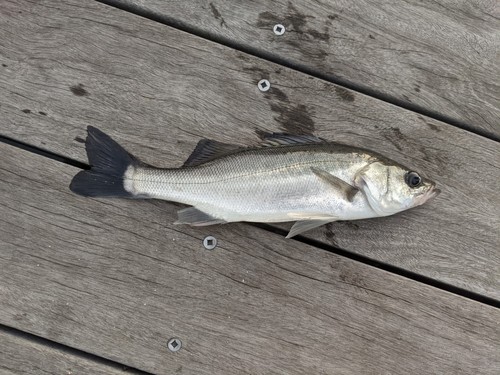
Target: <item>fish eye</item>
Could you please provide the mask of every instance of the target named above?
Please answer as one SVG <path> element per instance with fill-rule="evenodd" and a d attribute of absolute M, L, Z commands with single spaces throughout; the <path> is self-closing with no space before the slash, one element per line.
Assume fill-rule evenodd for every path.
<path fill-rule="evenodd" d="M 414 172 L 408 172 L 405 176 L 405 181 L 408 186 L 412 188 L 418 187 L 421 184 L 422 180 L 418 173 Z"/>

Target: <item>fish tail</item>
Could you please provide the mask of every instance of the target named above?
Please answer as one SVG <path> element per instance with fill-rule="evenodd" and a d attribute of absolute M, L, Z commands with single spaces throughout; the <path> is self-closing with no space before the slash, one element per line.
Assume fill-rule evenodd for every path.
<path fill-rule="evenodd" d="M 88 135 L 85 144 L 87 154 L 90 166 L 90 170 L 84 170 L 75 175 L 70 184 L 70 190 L 75 193 L 83 196 L 96 197 L 111 197 L 132 198 L 137 197 L 132 188 L 130 181 L 127 181 L 127 176 L 133 174 L 135 168 L 141 164 L 139 160 L 129 153 L 121 146 L 109 136 L 98 129 L 88 125 L 87 130 Z"/>

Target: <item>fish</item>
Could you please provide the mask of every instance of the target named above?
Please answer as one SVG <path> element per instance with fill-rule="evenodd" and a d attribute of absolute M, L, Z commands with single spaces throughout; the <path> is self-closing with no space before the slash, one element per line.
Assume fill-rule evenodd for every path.
<path fill-rule="evenodd" d="M 440 192 L 435 183 L 419 173 L 377 153 L 365 149 L 333 142 L 311 135 L 294 135 L 279 133 L 267 133 L 259 145 L 246 147 L 205 139 L 200 140 L 192 153 L 182 166 L 177 168 L 158 168 L 144 163 L 128 152 L 108 135 L 94 127 L 88 125 L 85 145 L 90 167 L 75 175 L 70 184 L 70 190 L 78 195 L 90 197 L 147 199 L 160 199 L 184 204 L 189 206 L 178 211 L 178 220 L 174 223 L 202 226 L 235 222 L 250 222 L 273 223 L 294 221 L 287 238 L 335 221 L 366 219 L 389 216 L 419 206 L 436 197 Z"/>

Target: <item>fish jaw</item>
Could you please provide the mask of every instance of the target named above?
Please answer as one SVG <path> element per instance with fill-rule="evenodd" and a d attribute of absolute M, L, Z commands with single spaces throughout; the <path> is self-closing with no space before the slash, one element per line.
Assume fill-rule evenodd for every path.
<path fill-rule="evenodd" d="M 441 190 L 437 188 L 436 188 L 434 184 L 429 190 L 420 196 L 415 198 L 415 206 L 419 206 L 432 200 L 438 196 L 441 192 Z"/>

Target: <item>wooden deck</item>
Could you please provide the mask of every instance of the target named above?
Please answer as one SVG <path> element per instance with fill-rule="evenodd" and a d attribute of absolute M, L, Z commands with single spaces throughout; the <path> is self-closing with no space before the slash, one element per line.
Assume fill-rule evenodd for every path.
<path fill-rule="evenodd" d="M 495 1 L 407 1 L 392 5 L 369 2 L 311 1 L 287 2 L 116 0 L 100 2 L 89 0 L 0 1 L 0 201 L 0 373 L 109 374 L 121 373 L 174 374 L 500 374 L 500 196 L 497 182 L 500 178 L 500 63 L 500 9 Z M 390 218 L 330 224 L 288 241 L 281 232 L 289 225 L 257 226 L 242 223 L 203 228 L 173 226 L 179 206 L 168 202 L 91 199 L 76 196 L 67 189 L 72 176 L 87 162 L 83 144 L 87 124 L 102 129 L 143 160 L 159 166 L 180 166 L 201 137 L 242 144 L 254 144 L 263 131 L 309 133 L 344 143 L 366 147 L 425 172 L 444 192 L 432 203 Z M 219 245 L 210 252 L 201 243 L 206 235 L 216 236 Z M 175 336 L 183 342 L 180 351 L 170 352 L 166 342 Z M 271 90 L 260 93 L 256 83 L 264 77 L 271 82 Z M 279 22 L 287 28 L 285 34 L 276 36 L 271 29 Z"/>

